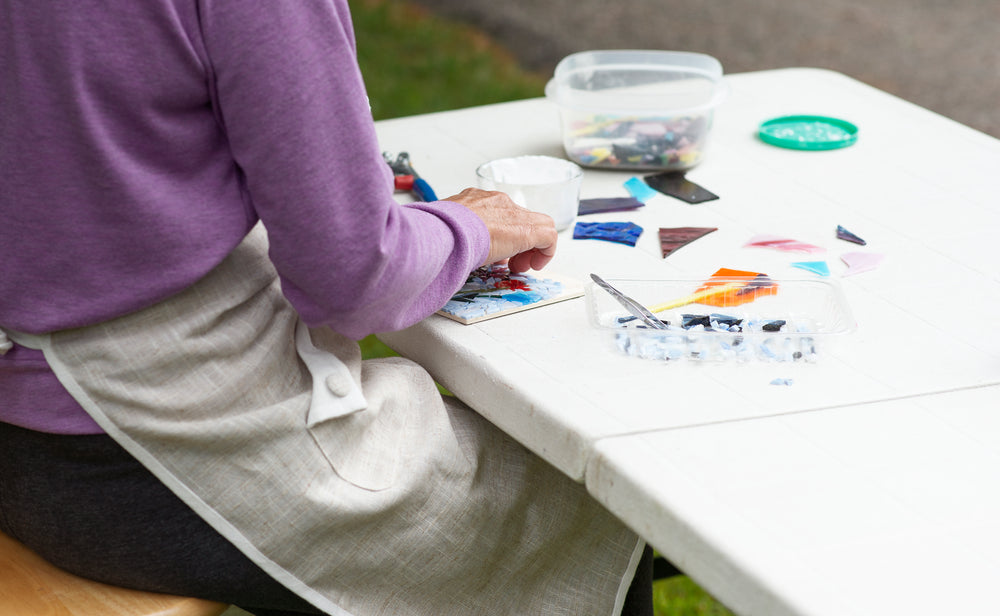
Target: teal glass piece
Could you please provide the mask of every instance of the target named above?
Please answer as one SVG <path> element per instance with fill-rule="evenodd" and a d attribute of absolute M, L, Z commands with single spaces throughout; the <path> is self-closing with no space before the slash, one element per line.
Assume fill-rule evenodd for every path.
<path fill-rule="evenodd" d="M 806 262 L 795 262 L 791 264 L 792 266 L 812 272 L 821 276 L 827 277 L 830 276 L 830 271 L 826 261 L 810 261 Z"/>

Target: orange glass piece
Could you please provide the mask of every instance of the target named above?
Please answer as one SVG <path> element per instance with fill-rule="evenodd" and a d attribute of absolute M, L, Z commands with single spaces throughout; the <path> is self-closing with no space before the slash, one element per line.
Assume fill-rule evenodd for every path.
<path fill-rule="evenodd" d="M 719 307 L 731 307 L 751 302 L 759 297 L 777 294 L 778 284 L 765 274 L 761 273 L 720 268 L 700 287 L 692 294 L 678 299 L 648 307 L 651 312 L 656 313 L 695 303 Z"/>
<path fill-rule="evenodd" d="M 705 297 L 697 301 L 700 303 L 720 307 L 727 307 L 745 304 L 753 301 L 762 296 L 775 295 L 778 291 L 778 284 L 765 274 L 756 272 L 744 271 L 725 268 L 719 268 L 694 294 L 704 293 Z"/>

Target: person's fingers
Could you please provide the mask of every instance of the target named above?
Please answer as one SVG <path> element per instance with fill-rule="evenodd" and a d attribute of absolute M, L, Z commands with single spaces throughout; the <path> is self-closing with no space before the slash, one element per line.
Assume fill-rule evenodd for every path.
<path fill-rule="evenodd" d="M 545 214 L 530 211 L 516 204 L 505 193 L 474 188 L 467 188 L 457 195 L 446 199 L 465 205 L 482 219 L 490 234 L 490 248 L 486 263 L 494 263 L 509 259 L 508 267 L 516 272 L 543 268 L 554 257 L 558 235 L 551 217 Z"/>

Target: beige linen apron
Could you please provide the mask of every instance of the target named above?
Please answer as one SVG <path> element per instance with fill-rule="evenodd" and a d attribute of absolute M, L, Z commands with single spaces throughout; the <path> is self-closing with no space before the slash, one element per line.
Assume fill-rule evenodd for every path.
<path fill-rule="evenodd" d="M 153 307 L 102 324 L 40 336 L 11 333 L 15 341 L 41 349 L 62 383 L 93 417 L 115 439 L 206 520 L 272 576 L 321 609 L 335 615 L 373 616 L 529 615 L 610 616 L 619 612 L 643 545 L 638 538 L 572 482 L 456 400 L 441 396 L 423 368 L 401 358 L 361 361 L 358 345 L 326 328 L 307 330 L 281 293 L 277 275 L 267 256 L 266 232 L 259 225 L 222 264 L 189 289 Z"/>

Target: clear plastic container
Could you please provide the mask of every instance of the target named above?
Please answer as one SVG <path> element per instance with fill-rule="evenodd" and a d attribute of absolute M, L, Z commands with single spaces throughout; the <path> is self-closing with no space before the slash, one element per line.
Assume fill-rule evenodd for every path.
<path fill-rule="evenodd" d="M 655 313 L 659 319 L 668 323 L 667 329 L 652 329 L 636 319 L 609 293 L 591 282 L 585 287 L 586 303 L 591 324 L 602 332 L 610 347 L 630 356 L 659 360 L 808 362 L 816 361 L 829 344 L 856 330 L 856 323 L 840 287 L 835 281 L 818 279 L 774 280 L 773 294 L 762 295 L 746 303 L 725 306 L 693 302 Z M 692 280 L 607 280 L 613 287 L 647 307 L 692 296 L 706 281 Z M 745 283 L 747 278 L 712 278 L 719 285 Z"/>
<path fill-rule="evenodd" d="M 566 57 L 558 65 L 545 90 L 546 96 L 560 107 L 564 148 L 569 158 L 584 167 L 681 171 L 697 165 L 704 157 L 715 110 L 728 93 L 719 61 L 708 55 L 690 52 L 644 50 L 582 51 Z"/>

